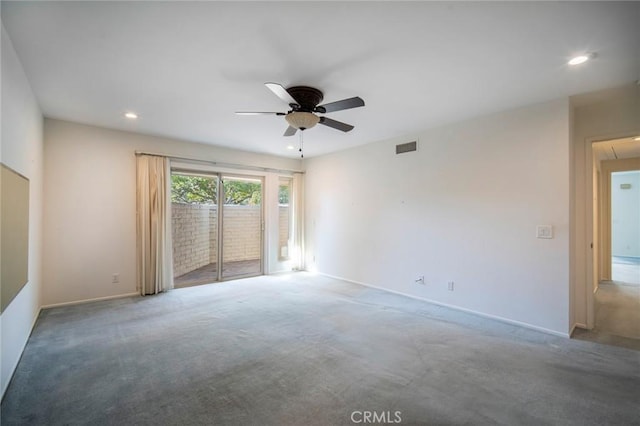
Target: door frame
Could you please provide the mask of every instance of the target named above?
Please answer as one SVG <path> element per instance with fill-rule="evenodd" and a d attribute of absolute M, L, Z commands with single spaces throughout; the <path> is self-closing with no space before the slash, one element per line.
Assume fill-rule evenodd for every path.
<path fill-rule="evenodd" d="M 170 165 L 170 174 L 176 173 L 194 176 L 217 178 L 216 198 L 217 198 L 217 229 L 216 282 L 219 282 L 264 275 L 265 271 L 265 249 L 264 245 L 265 239 L 264 235 L 266 227 L 265 220 L 265 177 L 260 175 L 246 174 L 235 172 L 228 172 L 209 170 L 206 168 L 187 168 Z M 224 196 L 223 177 L 244 179 L 259 180 L 261 185 L 260 224 L 260 269 L 258 273 L 243 274 L 230 277 L 224 277 L 222 273 L 223 265 L 223 256 L 224 246 L 223 242 L 224 224 Z"/>
<path fill-rule="evenodd" d="M 584 231 L 585 239 L 585 243 L 583 248 L 585 251 L 585 268 L 586 314 L 586 328 L 590 330 L 594 328 L 595 324 L 595 295 L 599 279 L 599 275 L 597 266 L 601 259 L 600 247 L 594 247 L 594 241 L 599 243 L 598 238 L 594 237 L 599 234 L 602 235 L 600 221 L 593 220 L 596 214 L 602 219 L 602 214 L 600 214 L 600 206 L 595 203 L 594 196 L 594 192 L 601 188 L 598 181 L 595 185 L 593 177 L 594 171 L 593 144 L 616 139 L 630 138 L 636 136 L 638 132 L 623 132 L 610 134 L 603 136 L 586 138 L 584 141 L 585 145 L 585 162 L 584 187 L 585 195 L 584 199 L 585 219 L 585 227 Z M 575 246 L 574 250 L 581 250 Z M 600 205 L 603 203 L 598 200 Z M 602 172 L 599 177 L 602 178 Z"/>
<path fill-rule="evenodd" d="M 600 192 L 602 195 L 602 200 L 599 204 L 601 209 L 600 216 L 600 226 L 602 238 L 602 242 L 599 261 L 602 266 L 599 276 L 599 280 L 612 280 L 612 216 L 611 193 L 611 175 L 616 172 L 633 171 L 640 170 L 640 157 L 633 158 L 612 160 L 606 160 L 602 161 L 602 172 L 600 186 Z"/>
<path fill-rule="evenodd" d="M 220 172 L 218 175 L 218 224 L 218 251 L 217 255 L 218 259 L 218 282 L 264 275 L 265 252 L 264 248 L 265 220 L 265 177 L 257 175 L 247 175 L 240 173 L 226 173 Z M 223 242 L 224 234 L 224 177 L 242 179 L 259 180 L 261 192 L 260 213 L 260 271 L 256 274 L 251 273 L 247 274 L 237 275 L 225 278 L 222 273 L 223 271 L 224 246 Z"/>
<path fill-rule="evenodd" d="M 277 169 L 245 165 L 218 162 L 194 158 L 169 156 L 171 163 L 171 169 L 189 173 L 216 175 L 220 174 L 229 175 L 239 175 L 259 177 L 263 179 L 263 206 L 262 218 L 264 225 L 262 249 L 262 273 L 266 275 L 281 272 L 288 272 L 294 270 L 304 270 L 305 251 L 304 236 L 304 171 L 284 169 Z M 277 185 L 279 177 L 293 177 L 292 195 L 294 232 L 292 236 L 294 246 L 293 257 L 288 261 L 280 261 L 277 257 L 277 244 L 274 244 L 274 240 L 277 236 L 277 196 L 278 190 Z"/>

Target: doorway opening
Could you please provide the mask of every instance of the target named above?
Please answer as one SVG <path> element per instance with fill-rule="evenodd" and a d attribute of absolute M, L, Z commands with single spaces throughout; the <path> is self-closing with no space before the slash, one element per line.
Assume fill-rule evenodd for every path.
<path fill-rule="evenodd" d="M 593 329 L 599 333 L 630 339 L 640 339 L 640 142 L 633 137 L 593 143 L 594 179 L 594 195 L 594 276 L 597 277 L 593 299 L 595 320 Z"/>
<path fill-rule="evenodd" d="M 622 284 L 640 286 L 640 170 L 611 172 L 611 264 L 611 280 Z"/>
<path fill-rule="evenodd" d="M 222 265 L 220 279 L 227 279 L 261 275 L 263 270 L 262 257 L 262 236 L 264 229 L 262 215 L 262 179 L 257 177 L 235 176 L 222 176 L 222 212 L 220 224 L 221 230 L 221 261 Z"/>
<path fill-rule="evenodd" d="M 224 280 L 259 275 L 263 273 L 262 237 L 264 229 L 262 203 L 263 183 L 260 177 L 211 173 L 195 173 L 191 171 L 172 170 L 171 185 L 174 287 L 178 288 L 211 283 Z"/>

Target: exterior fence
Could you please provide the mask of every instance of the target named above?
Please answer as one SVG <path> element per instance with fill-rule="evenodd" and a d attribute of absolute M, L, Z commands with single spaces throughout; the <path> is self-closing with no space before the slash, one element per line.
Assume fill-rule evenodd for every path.
<path fill-rule="evenodd" d="M 172 228 L 174 276 L 178 277 L 208 264 L 217 262 L 218 216 L 218 210 L 216 205 L 172 203 Z M 224 262 L 229 262 L 260 259 L 261 249 L 261 206 L 225 205 L 224 210 L 223 240 L 224 252 Z M 279 228 L 280 240 L 286 246 L 289 223 L 289 206 L 280 206 L 279 221 Z"/>

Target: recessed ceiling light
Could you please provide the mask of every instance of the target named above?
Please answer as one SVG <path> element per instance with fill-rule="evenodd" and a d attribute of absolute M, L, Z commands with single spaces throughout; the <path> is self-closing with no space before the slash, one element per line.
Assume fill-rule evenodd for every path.
<path fill-rule="evenodd" d="M 129 119 L 137 119 L 138 117 L 139 116 L 135 113 L 131 112 L 128 112 L 124 114 L 125 117 Z"/>
<path fill-rule="evenodd" d="M 294 146 L 292 145 L 288 145 L 287 148 L 289 150 L 293 150 L 294 148 Z"/>
<path fill-rule="evenodd" d="M 586 62 L 591 59 L 595 58 L 595 53 L 589 53 L 587 54 L 579 55 L 572 58 L 568 61 L 569 66 L 570 65 L 578 65 Z"/>

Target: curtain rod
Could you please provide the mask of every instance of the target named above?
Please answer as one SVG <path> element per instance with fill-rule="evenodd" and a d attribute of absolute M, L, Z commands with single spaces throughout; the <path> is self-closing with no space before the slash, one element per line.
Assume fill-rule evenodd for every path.
<path fill-rule="evenodd" d="M 177 160 L 200 163 L 222 167 L 247 170 L 280 173 L 303 173 L 305 171 L 289 169 L 279 169 L 255 166 L 241 165 L 243 164 L 227 163 L 187 157 L 175 156 L 164 154 L 147 152 L 139 151 L 135 151 L 135 155 L 148 155 L 166 157 L 172 160 Z"/>

